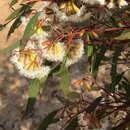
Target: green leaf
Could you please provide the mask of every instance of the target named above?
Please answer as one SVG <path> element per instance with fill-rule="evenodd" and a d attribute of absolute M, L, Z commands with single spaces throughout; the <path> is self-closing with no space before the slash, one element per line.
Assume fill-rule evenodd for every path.
<path fill-rule="evenodd" d="M 80 94 L 76 92 L 70 92 L 67 94 L 68 98 L 73 99 L 79 99 L 80 98 Z"/>
<path fill-rule="evenodd" d="M 36 25 L 38 18 L 38 17 L 40 13 L 36 13 L 30 20 L 26 27 L 23 35 L 23 40 L 25 37 L 25 39 L 29 37 L 34 33 Z"/>
<path fill-rule="evenodd" d="M 76 130 L 76 129 L 78 126 L 78 119 L 76 118 L 74 118 L 67 126 L 65 129 L 66 130 Z"/>
<path fill-rule="evenodd" d="M 6 18 L 6 21 L 15 19 L 16 17 L 21 15 L 23 12 L 21 9 L 22 8 L 20 8 L 16 10 L 12 13 Z"/>
<path fill-rule="evenodd" d="M 99 67 L 101 62 L 104 58 L 105 53 L 107 49 L 108 48 L 104 45 L 94 45 L 92 42 L 92 41 L 94 38 L 92 34 L 93 33 L 88 33 L 87 35 L 87 39 L 88 43 L 86 48 L 86 52 L 88 59 L 88 61 L 90 65 L 90 71 L 93 75 L 95 78 L 96 78 Z"/>
<path fill-rule="evenodd" d="M 70 84 L 70 75 L 67 67 L 64 66 L 61 70 L 59 76 L 61 77 L 60 86 L 62 90 L 63 91 L 65 96 L 67 96 L 68 92 L 69 94 Z"/>
<path fill-rule="evenodd" d="M 92 57 L 93 55 L 94 47 L 93 49 L 93 44 L 89 44 L 88 47 L 87 51 L 87 55 L 88 57 Z"/>
<path fill-rule="evenodd" d="M 10 4 L 10 6 L 11 6 L 15 5 L 18 1 L 19 0 L 12 0 Z"/>
<path fill-rule="evenodd" d="M 117 74 L 118 76 L 117 71 L 118 58 L 120 55 L 122 50 L 122 46 L 116 46 L 116 47 L 113 54 L 111 68 L 111 74 L 112 82 L 110 86 L 111 90 L 114 91 L 115 90 L 115 86 L 119 83 L 115 83 L 117 82 L 117 76 L 118 78 Z"/>
<path fill-rule="evenodd" d="M 22 6 L 23 7 L 19 8 L 12 13 L 7 17 L 6 21 L 10 20 L 14 20 L 15 18 L 23 16 L 28 13 L 31 12 L 31 9 L 34 3 L 35 2 L 31 2 L 27 4 L 21 4 Z"/>
<path fill-rule="evenodd" d="M 8 31 L 7 40 L 10 36 L 15 30 L 16 29 L 21 25 L 22 21 L 21 22 L 21 17 L 25 15 L 27 13 L 31 12 L 31 8 L 33 4 L 34 3 L 30 3 L 30 5 L 23 4 L 21 8 L 18 9 L 7 18 L 7 20 L 12 20 L 16 18 L 16 19 L 10 28 L 9 33 Z"/>
<path fill-rule="evenodd" d="M 101 62 L 104 58 L 105 53 L 107 49 L 107 47 L 103 45 L 99 46 L 98 50 L 96 50 L 94 56 L 92 60 L 93 60 L 91 64 L 91 71 L 94 77 L 96 78 L 99 67 Z"/>
<path fill-rule="evenodd" d="M 116 75 L 112 82 L 110 86 L 110 88 L 113 92 L 115 90 L 116 84 L 117 86 L 123 77 L 125 72 L 123 72 L 121 73 Z"/>
<path fill-rule="evenodd" d="M 16 19 L 10 28 L 9 33 L 8 31 L 7 39 L 9 39 L 10 35 L 20 26 L 22 22 L 21 21 L 21 17 L 20 17 Z"/>
<path fill-rule="evenodd" d="M 41 79 L 33 79 L 30 81 L 29 92 L 29 96 L 28 101 L 24 115 L 26 116 L 27 115 L 32 112 L 32 109 L 36 101 L 36 99 L 39 93 L 42 82 L 43 83 L 47 80 L 47 76 Z"/>
<path fill-rule="evenodd" d="M 130 39 L 130 30 L 126 30 L 122 32 L 120 36 L 119 36 L 114 39 L 121 40 L 126 40 Z"/>
<path fill-rule="evenodd" d="M 6 24 L 0 24 L 0 31 L 2 31 L 6 26 Z"/>
<path fill-rule="evenodd" d="M 29 88 L 29 97 L 26 109 L 25 114 L 26 115 L 31 112 L 36 100 L 38 94 L 40 90 L 40 80 L 36 79 L 32 79 L 34 80 L 31 80 Z"/>
<path fill-rule="evenodd" d="M 17 42 L 4 49 L 0 50 L 0 53 L 5 53 L 3 54 L 9 53 L 16 48 L 20 46 L 20 41 L 17 41 Z"/>
<path fill-rule="evenodd" d="M 40 87 L 40 80 L 36 79 L 32 79 L 34 80 L 31 80 L 30 84 L 29 95 L 30 98 L 34 98 L 38 95 Z"/>
<path fill-rule="evenodd" d="M 55 116 L 59 110 L 56 110 L 47 115 L 43 121 L 41 123 L 38 129 L 39 130 L 46 130 L 50 124 L 55 123 L 59 121 L 59 119 L 55 118 Z"/>
<path fill-rule="evenodd" d="M 86 49 L 87 50 L 86 52 L 90 65 L 91 63 L 91 59 L 94 53 L 94 46 L 91 40 L 92 38 L 93 40 L 93 37 L 91 33 L 88 33 L 87 35 L 87 39 L 88 43 Z"/>

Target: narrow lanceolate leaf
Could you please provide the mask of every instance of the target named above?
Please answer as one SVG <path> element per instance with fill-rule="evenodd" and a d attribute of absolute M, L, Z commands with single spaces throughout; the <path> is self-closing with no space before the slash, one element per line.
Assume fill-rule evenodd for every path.
<path fill-rule="evenodd" d="M 0 24 L 0 31 L 2 31 L 6 26 L 6 24 Z"/>
<path fill-rule="evenodd" d="M 78 120 L 79 119 L 76 118 L 72 119 L 72 120 L 67 126 L 65 129 L 66 130 L 76 130 L 76 129 L 78 126 Z"/>
<path fill-rule="evenodd" d="M 120 40 L 126 40 L 130 39 L 130 30 L 126 30 L 124 31 L 123 31 L 121 35 L 115 38 L 115 39 Z"/>
<path fill-rule="evenodd" d="M 40 13 L 36 13 L 30 20 L 26 27 L 23 35 L 23 39 L 25 39 L 29 37 L 34 33 L 36 25 L 38 18 L 38 17 Z"/>
<path fill-rule="evenodd" d="M 117 81 L 117 77 L 121 77 L 116 75 L 118 75 L 117 70 L 118 57 L 121 55 L 122 47 L 123 46 L 118 46 L 115 48 L 115 52 L 113 54 L 111 68 L 111 74 L 112 82 L 110 86 L 111 90 L 114 91 L 115 90 L 115 86 L 118 84 Z"/>
<path fill-rule="evenodd" d="M 18 41 L 8 47 L 4 49 L 0 50 L 0 53 L 7 54 L 5 53 L 9 53 L 16 48 L 20 46 L 20 41 Z"/>
<path fill-rule="evenodd" d="M 100 64 L 104 57 L 105 53 L 107 49 L 105 45 L 104 47 L 103 45 L 99 47 L 98 52 L 95 53 L 94 58 L 91 64 L 92 64 L 91 69 L 91 71 L 95 78 L 96 78 L 97 74 Z"/>
<path fill-rule="evenodd" d="M 26 115 L 31 112 L 36 100 L 36 98 L 39 92 L 40 88 L 40 80 L 36 79 L 32 79 L 34 80 L 31 80 L 29 88 L 29 97 L 26 109 L 25 114 Z"/>
<path fill-rule="evenodd" d="M 15 5 L 18 1 L 19 0 L 12 0 L 10 4 L 10 6 L 11 6 Z"/>
<path fill-rule="evenodd" d="M 93 55 L 94 49 L 94 45 L 92 44 L 88 44 L 87 49 L 87 53 L 88 59 L 92 57 Z"/>
<path fill-rule="evenodd" d="M 114 91 L 117 84 L 118 85 L 119 84 L 125 73 L 126 72 L 122 72 L 122 73 L 116 75 L 113 80 L 110 86 L 111 90 Z"/>
<path fill-rule="evenodd" d="M 33 4 L 33 3 L 29 5 L 24 5 L 23 3 L 22 7 L 13 12 L 7 19 L 7 20 L 11 20 L 15 19 L 15 20 L 11 27 L 10 28 L 9 33 L 8 31 L 7 40 L 10 36 L 15 30 L 16 29 L 21 25 L 22 21 L 21 22 L 21 17 L 25 15 L 27 13 L 31 12 L 31 8 Z"/>
<path fill-rule="evenodd" d="M 21 17 L 19 16 L 23 16 L 28 13 L 31 12 L 31 9 L 34 3 L 31 3 L 27 4 L 20 4 L 23 6 L 17 9 L 13 12 L 7 17 L 6 21 L 9 21 L 10 19 L 10 21 L 15 19 L 16 18 Z"/>
<path fill-rule="evenodd" d="M 56 110 L 47 115 L 41 123 L 38 129 L 39 130 L 46 130 L 50 124 L 51 124 L 55 123 L 59 121 L 59 119 L 55 118 L 56 115 L 59 110 Z"/>
<path fill-rule="evenodd" d="M 20 9 L 22 8 L 20 8 L 16 10 L 12 13 L 6 18 L 6 21 L 15 19 L 15 18 L 19 16 L 24 12 Z"/>
<path fill-rule="evenodd" d="M 90 39 L 91 35 L 89 35 L 91 34 L 87 35 L 87 38 L 88 44 L 86 48 L 86 52 L 88 59 L 88 60 L 91 65 L 91 61 L 94 53 L 94 48 L 95 48 L 93 44 Z"/>
<path fill-rule="evenodd" d="M 7 38 L 8 40 L 10 36 L 15 30 L 16 29 L 20 26 L 22 22 L 21 23 L 21 18 L 20 17 L 16 19 L 10 28 L 9 32 L 8 33 Z"/>
<path fill-rule="evenodd" d="M 62 90 L 63 91 L 65 96 L 67 96 L 68 92 L 69 94 L 70 80 L 70 75 L 68 70 L 69 69 L 64 66 L 60 72 L 61 81 L 60 85 Z"/>
<path fill-rule="evenodd" d="M 27 106 L 25 112 L 25 116 L 32 112 L 33 107 L 36 101 L 36 99 L 38 95 L 40 90 L 41 84 L 45 84 L 43 83 L 47 80 L 47 76 L 43 78 L 39 80 L 40 79 L 33 79 L 30 81 L 29 92 L 29 96 Z"/>

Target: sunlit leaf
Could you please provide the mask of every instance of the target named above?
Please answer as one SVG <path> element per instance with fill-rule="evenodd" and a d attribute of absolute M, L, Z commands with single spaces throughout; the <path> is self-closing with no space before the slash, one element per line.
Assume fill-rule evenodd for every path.
<path fill-rule="evenodd" d="M 31 80 L 29 88 L 29 96 L 28 103 L 26 108 L 25 115 L 26 115 L 31 112 L 36 100 L 38 94 L 40 89 L 40 81 L 38 79 L 35 79 Z"/>
<path fill-rule="evenodd" d="M 126 30 L 122 32 L 120 36 L 119 36 L 114 39 L 120 40 L 124 40 L 128 39 L 126 40 L 130 39 L 130 30 Z"/>
<path fill-rule="evenodd" d="M 16 18 L 16 17 L 21 15 L 23 12 L 21 9 L 22 8 L 20 8 L 16 10 L 12 13 L 6 18 L 6 22 L 8 20 L 12 20 Z"/>
<path fill-rule="evenodd" d="M 24 4 L 21 5 L 23 6 L 17 9 L 13 12 L 7 17 L 6 22 L 8 20 L 12 20 L 18 17 L 23 16 L 27 13 L 29 13 L 31 10 L 33 4 L 28 4 L 30 5 Z"/>
<path fill-rule="evenodd" d="M 26 112 L 27 110 L 27 113 L 31 111 L 32 107 L 34 104 L 37 96 L 39 92 L 40 86 L 40 81 L 37 79 L 33 79 L 35 80 L 31 80 L 29 88 L 29 96 Z"/>
<path fill-rule="evenodd" d="M 23 36 L 23 40 L 25 37 L 25 39 L 31 36 L 34 32 L 38 18 L 38 17 L 40 13 L 36 13 L 30 20 L 27 25 L 24 32 Z"/>
<path fill-rule="evenodd" d="M 87 56 L 90 63 L 92 61 L 90 61 L 93 55 L 94 51 L 94 45 L 92 44 L 88 44 L 87 49 Z"/>
<path fill-rule="evenodd" d="M 61 77 L 60 86 L 65 95 L 66 97 L 68 93 L 69 93 L 70 89 L 70 75 L 67 67 L 64 66 L 60 72 L 59 76 Z"/>
<path fill-rule="evenodd" d="M 47 77 L 45 77 L 39 80 L 40 79 L 33 79 L 30 81 L 29 92 L 29 96 L 28 101 L 25 112 L 25 116 L 32 112 L 33 107 L 36 101 L 36 99 L 39 93 L 41 86 L 41 84 L 45 84 L 44 83 L 47 79 Z"/>

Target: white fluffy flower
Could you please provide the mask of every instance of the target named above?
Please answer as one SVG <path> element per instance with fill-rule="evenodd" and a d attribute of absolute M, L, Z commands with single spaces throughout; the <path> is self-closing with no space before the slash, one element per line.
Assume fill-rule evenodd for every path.
<path fill-rule="evenodd" d="M 24 76 L 32 79 L 37 78 L 39 79 L 44 77 L 48 75 L 50 71 L 50 67 L 48 66 L 44 66 L 42 65 L 42 61 L 41 57 L 40 57 L 38 52 L 36 51 L 34 47 L 31 43 L 30 41 L 25 48 L 24 50 L 20 51 L 19 47 L 18 49 L 17 47 L 13 52 L 12 56 L 10 60 L 17 68 L 18 69 L 20 74 Z"/>
<path fill-rule="evenodd" d="M 70 65 L 75 63 L 81 58 L 84 53 L 84 45 L 82 40 L 78 39 L 79 40 L 75 40 L 74 43 L 73 42 L 69 49 L 69 52 L 67 53 L 66 62 L 66 66 L 70 66 Z M 68 49 L 67 47 L 66 49 Z"/>
<path fill-rule="evenodd" d="M 67 22 L 67 21 L 76 22 L 81 22 L 85 20 L 90 18 L 91 14 L 90 16 L 91 13 L 85 13 L 85 6 L 82 6 L 80 9 L 74 2 L 70 1 L 69 2 L 61 3 L 61 4 L 59 7 L 57 4 L 53 4 L 53 7 L 52 7 L 54 11 L 59 19 L 59 20 Z"/>
<path fill-rule="evenodd" d="M 110 9 L 114 8 L 115 6 L 114 1 L 112 0 L 108 3 L 107 7 Z"/>
<path fill-rule="evenodd" d="M 122 6 L 127 6 L 128 4 L 126 0 L 119 0 L 119 2 L 118 3 L 120 8 L 124 7 Z"/>
<path fill-rule="evenodd" d="M 40 67 L 35 70 L 31 70 L 23 69 L 19 70 L 19 73 L 22 75 L 31 79 L 37 78 L 40 79 L 47 76 L 48 75 L 50 71 L 50 67 L 48 66 L 42 66 Z"/>
<path fill-rule="evenodd" d="M 96 4 L 105 5 L 106 4 L 105 0 L 81 0 L 82 2 L 93 5 Z"/>
<path fill-rule="evenodd" d="M 39 41 L 47 38 L 48 37 L 48 33 L 41 28 L 43 27 L 38 27 L 38 29 L 37 27 L 35 32 L 31 37 L 31 39 L 35 40 L 39 40 Z"/>
<path fill-rule="evenodd" d="M 53 62 L 62 61 L 65 55 L 65 51 L 64 46 L 62 42 L 58 42 L 52 43 L 41 42 L 40 45 L 40 47 L 42 50 L 43 57 L 50 61 L 55 61 Z"/>

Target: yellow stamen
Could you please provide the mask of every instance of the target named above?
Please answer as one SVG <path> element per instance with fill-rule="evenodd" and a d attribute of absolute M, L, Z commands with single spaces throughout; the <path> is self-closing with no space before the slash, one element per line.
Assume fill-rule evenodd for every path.
<path fill-rule="evenodd" d="M 24 52 L 21 52 L 19 59 L 19 62 L 23 64 L 25 68 L 26 69 L 31 70 L 38 69 L 40 66 L 39 62 L 38 55 L 34 50 L 29 49 Z"/>
<path fill-rule="evenodd" d="M 80 10 L 74 2 L 73 0 L 70 1 L 66 3 L 62 3 L 60 7 L 61 10 L 66 12 L 67 15 L 70 15 L 78 13 Z"/>

